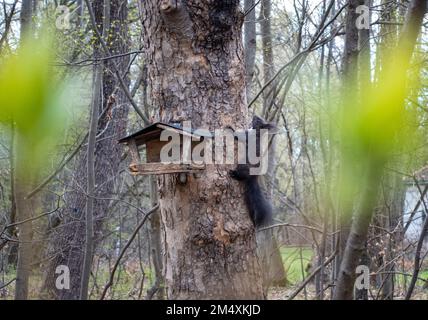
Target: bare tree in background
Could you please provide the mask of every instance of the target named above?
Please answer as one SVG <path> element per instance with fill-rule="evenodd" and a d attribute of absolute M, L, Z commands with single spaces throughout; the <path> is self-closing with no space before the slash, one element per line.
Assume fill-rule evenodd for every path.
<path fill-rule="evenodd" d="M 368 184 L 368 188 L 364 190 L 361 202 L 354 216 L 349 237 L 346 246 L 341 264 L 337 286 L 334 295 L 335 300 L 353 299 L 353 292 L 355 277 L 355 271 L 364 248 L 368 230 L 373 214 L 379 188 L 379 181 L 382 176 L 378 167 L 372 172 L 368 173 L 371 183 Z M 409 5 L 405 23 L 402 30 L 397 48 L 397 50 L 404 50 L 400 62 L 407 66 L 409 65 L 416 41 L 422 24 L 423 18 L 427 9 L 427 4 L 425 0 L 412 0 Z M 403 81 L 405 81 L 405 74 L 401 74 Z M 407 71 L 407 68 L 403 68 L 403 72 Z"/>
<path fill-rule="evenodd" d="M 18 221 L 25 221 L 31 218 L 31 201 L 27 200 L 26 196 L 31 187 L 31 177 L 27 177 L 28 171 L 28 163 L 20 158 L 28 151 L 25 150 L 26 144 L 22 141 L 20 136 L 16 133 L 15 137 L 14 146 L 15 153 L 14 157 L 15 163 L 15 181 L 13 182 L 15 195 L 14 194 L 16 209 L 16 217 Z M 20 300 L 28 299 L 29 284 L 29 280 L 31 272 L 32 244 L 33 233 L 32 222 L 29 221 L 21 224 L 18 228 L 19 239 L 16 282 L 15 293 L 15 299 Z M 32 31 L 32 23 L 33 9 L 31 0 L 22 0 L 20 20 L 21 25 L 20 34 L 21 46 L 26 38 L 24 37 L 29 37 Z"/>
<path fill-rule="evenodd" d="M 246 85 L 247 101 L 250 101 L 252 97 L 252 92 L 255 69 L 255 64 L 257 47 L 256 34 L 256 0 L 244 0 L 244 11 L 246 15 L 244 25 L 244 43 L 245 59 L 246 81 Z"/>
<path fill-rule="evenodd" d="M 115 179 L 117 175 L 122 154 L 122 147 L 116 142 L 126 134 L 126 128 L 128 113 L 128 99 L 120 86 L 112 64 L 116 64 L 126 84 L 130 84 L 127 72 L 129 63 L 129 55 L 124 55 L 114 59 L 99 61 L 102 66 L 102 95 L 98 97 L 94 96 L 94 103 L 99 102 L 97 125 L 97 141 L 94 147 L 94 165 L 95 185 L 92 185 L 93 195 L 88 195 L 80 189 L 88 184 L 88 175 L 87 171 L 88 155 L 87 150 L 82 149 L 74 165 L 73 177 L 68 187 L 69 191 L 65 196 L 66 203 L 61 213 L 64 218 L 60 225 L 52 231 L 48 253 L 49 261 L 43 287 L 44 294 L 49 298 L 60 299 L 79 299 L 82 282 L 82 267 L 84 259 L 85 234 L 91 230 L 86 231 L 85 216 L 88 201 L 93 203 L 93 244 L 95 248 L 103 232 L 103 222 L 109 211 L 110 198 L 115 186 Z M 129 48 L 127 19 L 128 15 L 127 1 L 111 1 L 109 5 L 110 9 L 108 21 L 104 16 L 104 0 L 97 0 L 92 2 L 93 9 L 98 26 L 102 26 L 100 33 L 109 36 L 110 40 L 106 42 L 112 55 L 119 55 L 128 52 Z M 58 265 L 67 265 L 70 270 L 71 290 L 58 290 L 55 285 L 56 276 L 55 271 Z M 108 55 L 100 47 L 99 40 L 93 32 L 96 45 L 94 51 L 95 58 Z M 89 265 L 93 257 L 92 253 L 86 260 Z M 95 81 L 95 95 L 101 91 L 96 90 L 97 81 Z"/>

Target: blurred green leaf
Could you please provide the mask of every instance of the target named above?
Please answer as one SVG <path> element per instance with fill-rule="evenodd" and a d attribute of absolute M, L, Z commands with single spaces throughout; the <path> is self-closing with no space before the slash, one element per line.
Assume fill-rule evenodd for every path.
<path fill-rule="evenodd" d="M 47 31 L 44 36 L 38 39 L 26 39 L 16 53 L 3 61 L 0 66 L 0 124 L 14 123 L 18 137 L 20 153 L 17 160 L 29 164 L 33 168 L 40 167 L 49 149 L 53 147 L 61 134 L 65 121 L 65 111 L 61 103 L 63 83 L 57 79 L 55 71 L 52 66 L 55 50 L 54 42 Z"/>

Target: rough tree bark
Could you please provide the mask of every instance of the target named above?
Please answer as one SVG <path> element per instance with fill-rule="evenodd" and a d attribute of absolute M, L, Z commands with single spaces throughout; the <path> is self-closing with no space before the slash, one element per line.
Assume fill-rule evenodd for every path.
<path fill-rule="evenodd" d="M 47 266 L 42 291 L 43 297 L 53 299 L 78 299 L 81 287 L 81 276 L 84 257 L 83 252 L 85 240 L 85 211 L 87 198 L 79 186 L 87 186 L 87 150 L 81 150 L 75 163 L 73 178 L 67 188 L 68 192 L 64 195 L 65 207 L 61 209 L 62 223 L 51 233 L 47 255 L 50 260 Z M 113 62 L 124 75 L 129 63 L 129 55 L 103 62 L 102 91 L 100 114 L 108 107 L 108 111 L 98 120 L 98 135 L 103 134 L 98 137 L 95 149 L 95 178 L 96 182 L 94 208 L 94 245 L 97 246 L 97 240 L 101 234 L 104 220 L 108 214 L 109 206 L 109 201 L 96 199 L 97 198 L 109 198 L 114 188 L 114 178 L 118 172 L 123 148 L 116 142 L 126 134 L 126 128 L 129 106 L 127 97 L 119 85 L 117 79 L 112 71 Z M 107 43 L 112 55 L 129 52 L 129 47 L 127 21 L 128 12 L 127 1 L 111 1 L 109 31 L 110 39 Z M 67 265 L 70 270 L 70 290 L 58 290 L 55 285 L 55 271 L 58 265 Z M 103 0 L 95 0 L 92 4 L 98 26 L 103 26 Z M 124 76 L 125 82 L 129 84 L 128 76 Z"/>
<path fill-rule="evenodd" d="M 162 249 L 162 235 L 160 211 L 156 210 L 150 217 L 150 236 L 149 234 L 151 251 L 150 253 L 155 275 L 155 282 L 152 288 L 148 291 L 147 298 L 152 299 L 154 295 L 159 300 L 165 299 L 164 280 L 163 272 Z M 157 185 L 157 180 L 155 176 L 150 176 L 150 194 L 151 206 L 154 207 L 159 204 Z"/>
<path fill-rule="evenodd" d="M 179 123 L 190 119 L 194 128 L 204 127 L 212 130 L 230 127 L 236 130 L 247 128 L 249 124 L 247 113 L 243 48 L 241 40 L 241 28 L 244 18 L 239 10 L 239 0 L 177 0 L 145 0 L 140 2 L 142 11 L 143 33 L 151 94 L 151 102 L 158 110 L 158 116 L 161 121 Z M 209 165 L 201 175 L 188 175 L 186 184 L 179 184 L 176 175 L 164 175 L 158 179 L 159 196 L 164 234 L 163 242 L 165 253 L 164 265 L 168 299 L 214 299 L 263 298 L 261 274 L 256 252 L 255 232 L 243 199 L 243 186 L 228 176 L 228 171 L 233 165 Z"/>

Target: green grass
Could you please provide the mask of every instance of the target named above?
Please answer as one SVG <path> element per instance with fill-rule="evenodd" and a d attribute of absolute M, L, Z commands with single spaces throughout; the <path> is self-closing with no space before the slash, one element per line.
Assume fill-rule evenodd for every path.
<path fill-rule="evenodd" d="M 307 273 L 305 271 L 307 266 L 311 261 L 313 254 L 313 249 L 306 247 L 281 247 L 280 249 L 282 260 L 283 261 L 288 280 L 291 285 L 301 282 L 303 279 L 303 273 L 306 277 Z"/>
<path fill-rule="evenodd" d="M 396 274 L 395 277 L 396 285 L 403 286 L 405 282 L 408 286 L 409 285 L 411 278 L 411 277 L 413 270 L 408 270 L 408 272 L 407 276 L 405 276 L 401 274 Z M 425 279 L 428 280 L 428 269 L 426 269 L 424 270 L 419 272 L 418 276 L 419 280 L 417 280 L 416 285 L 417 287 L 421 287 L 422 288 L 425 284 L 425 282 L 421 279 Z"/>
<path fill-rule="evenodd" d="M 428 279 L 428 268 L 427 270 L 421 271 L 419 276 L 424 279 Z"/>
<path fill-rule="evenodd" d="M 428 269 L 425 270 L 420 272 L 418 277 L 424 279 L 428 280 Z M 425 282 L 421 280 L 418 280 L 417 285 L 421 286 L 422 288 L 425 284 Z"/>

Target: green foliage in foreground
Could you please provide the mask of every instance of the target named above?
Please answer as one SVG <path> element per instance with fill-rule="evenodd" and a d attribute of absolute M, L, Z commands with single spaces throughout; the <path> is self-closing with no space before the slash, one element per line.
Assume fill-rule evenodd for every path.
<path fill-rule="evenodd" d="M 67 91 L 56 75 L 52 63 L 55 52 L 52 38 L 47 34 L 37 39 L 28 39 L 23 42 L 17 52 L 5 58 L 0 64 L 0 125 L 14 126 L 19 140 L 20 153 L 18 159 L 21 168 L 31 167 L 32 170 L 40 168 L 46 160 L 46 154 L 56 145 L 64 130 L 66 115 L 64 104 L 66 98 L 63 93 Z"/>

